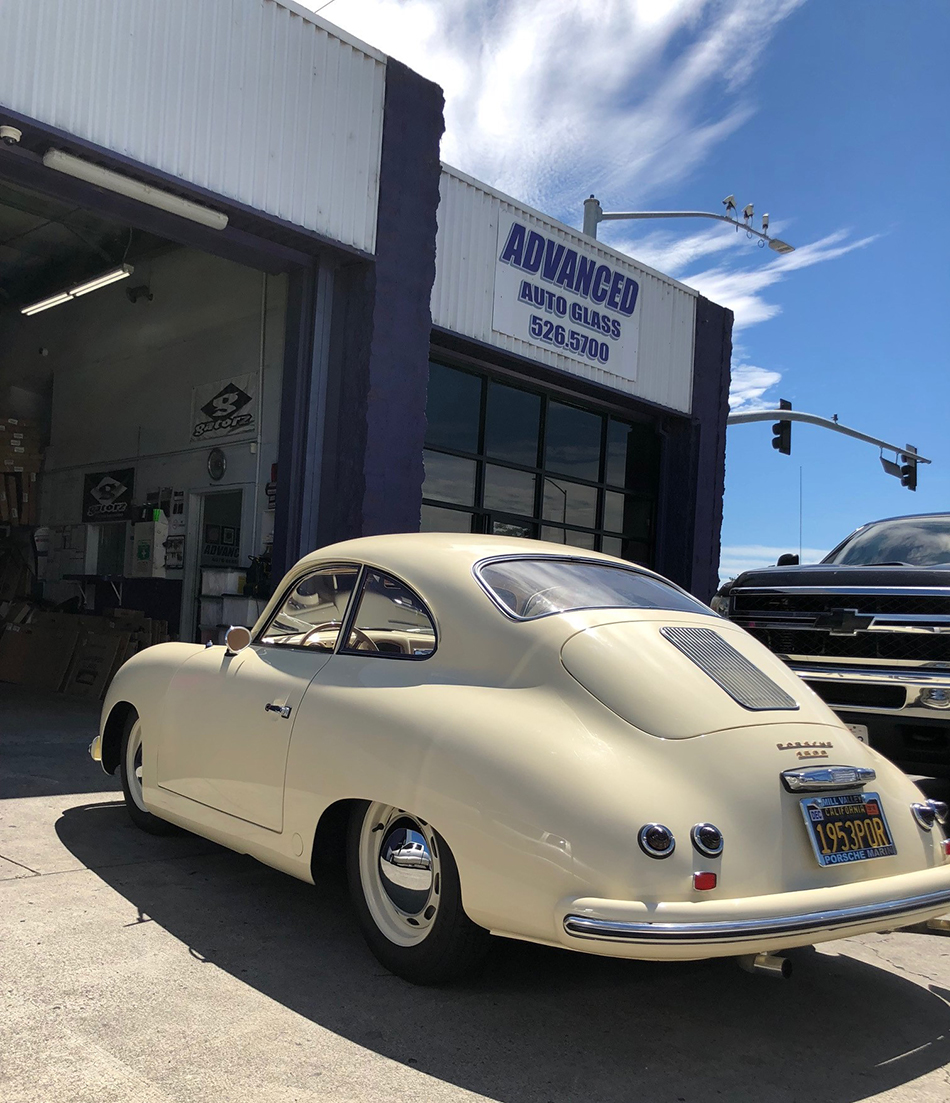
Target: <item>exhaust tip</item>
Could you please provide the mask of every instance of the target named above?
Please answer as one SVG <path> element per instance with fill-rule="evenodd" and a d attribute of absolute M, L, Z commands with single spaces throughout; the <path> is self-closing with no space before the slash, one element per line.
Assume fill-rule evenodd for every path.
<path fill-rule="evenodd" d="M 792 962 L 787 958 L 773 954 L 764 953 L 753 955 L 744 955 L 736 958 L 740 968 L 750 973 L 774 977 L 778 979 L 788 979 L 792 973 Z"/>

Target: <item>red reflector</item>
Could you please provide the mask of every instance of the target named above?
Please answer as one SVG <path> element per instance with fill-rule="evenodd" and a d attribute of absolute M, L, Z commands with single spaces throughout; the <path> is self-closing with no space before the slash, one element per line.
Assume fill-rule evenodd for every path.
<path fill-rule="evenodd" d="M 712 872 L 696 872 L 693 878 L 694 888 L 698 890 L 707 890 L 714 889 L 717 884 L 717 875 Z"/>
<path fill-rule="evenodd" d="M 945 856 L 950 856 L 950 838 L 946 838 L 941 841 L 941 845 L 943 852 Z"/>

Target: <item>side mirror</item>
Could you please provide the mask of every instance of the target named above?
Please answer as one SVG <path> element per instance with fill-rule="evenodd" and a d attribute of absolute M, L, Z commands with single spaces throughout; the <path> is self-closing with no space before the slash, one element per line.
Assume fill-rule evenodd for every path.
<path fill-rule="evenodd" d="M 228 655 L 234 655 L 246 648 L 251 643 L 251 633 L 249 629 L 243 626 L 231 626 L 226 633 L 225 640 Z"/>
<path fill-rule="evenodd" d="M 789 553 L 780 554 L 776 564 L 778 566 L 786 566 L 799 565 L 799 557 L 797 554 Z"/>

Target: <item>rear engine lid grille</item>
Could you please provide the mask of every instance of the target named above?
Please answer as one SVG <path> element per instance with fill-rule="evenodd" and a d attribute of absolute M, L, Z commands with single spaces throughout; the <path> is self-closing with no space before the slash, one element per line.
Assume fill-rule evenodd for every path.
<path fill-rule="evenodd" d="M 776 683 L 713 630 L 704 628 L 667 626 L 660 629 L 661 634 L 693 662 L 742 707 L 751 711 L 778 710 L 798 710 L 799 704 Z"/>

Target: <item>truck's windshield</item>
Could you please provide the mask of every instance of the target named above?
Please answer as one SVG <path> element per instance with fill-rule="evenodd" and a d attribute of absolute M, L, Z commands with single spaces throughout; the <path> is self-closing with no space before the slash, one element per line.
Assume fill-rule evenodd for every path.
<path fill-rule="evenodd" d="M 861 529 L 826 557 L 824 562 L 846 565 L 900 565 L 931 566 L 950 563 L 950 515 L 903 518 L 873 523 Z"/>
<path fill-rule="evenodd" d="M 613 607 L 681 611 L 713 615 L 711 610 L 686 593 L 660 579 L 637 571 L 591 561 L 573 560 L 565 557 L 512 559 L 489 562 L 479 568 L 477 574 L 482 583 L 502 606 L 516 618 L 531 619 L 576 609 Z"/>

